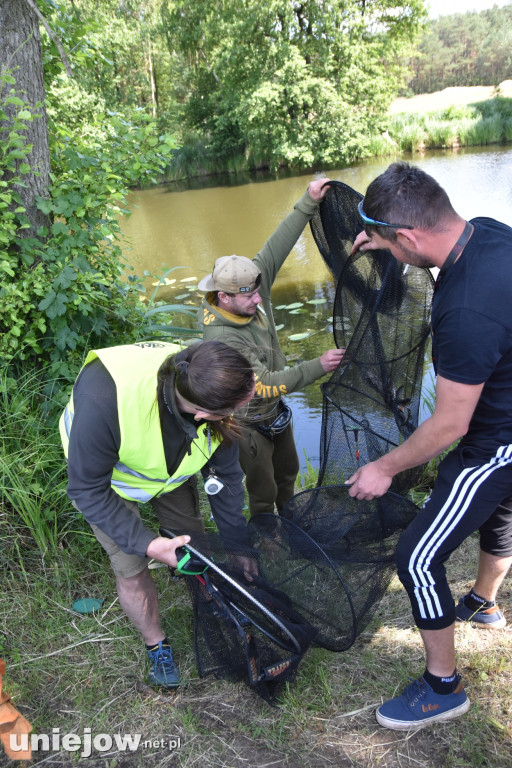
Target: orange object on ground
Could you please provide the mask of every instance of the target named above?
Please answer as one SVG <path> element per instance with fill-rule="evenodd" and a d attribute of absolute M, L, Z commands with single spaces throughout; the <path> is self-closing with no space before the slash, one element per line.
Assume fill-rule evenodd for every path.
<path fill-rule="evenodd" d="M 29 743 L 27 749 L 15 750 L 11 748 L 11 735 L 14 734 L 17 736 L 16 744 L 22 744 L 21 736 L 29 734 L 32 730 L 30 724 L 15 708 L 11 703 L 10 697 L 2 690 L 3 677 L 5 673 L 5 662 L 0 658 L 0 740 L 3 744 L 6 755 L 13 760 L 26 760 L 31 759 L 31 748 Z"/>

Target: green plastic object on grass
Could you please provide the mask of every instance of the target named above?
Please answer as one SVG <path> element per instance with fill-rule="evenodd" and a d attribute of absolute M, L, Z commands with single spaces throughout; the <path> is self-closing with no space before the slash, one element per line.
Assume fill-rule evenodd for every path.
<path fill-rule="evenodd" d="M 72 608 L 79 613 L 84 614 L 91 614 L 99 610 L 103 603 L 103 599 L 89 598 L 82 598 L 77 600 L 73 603 Z"/>

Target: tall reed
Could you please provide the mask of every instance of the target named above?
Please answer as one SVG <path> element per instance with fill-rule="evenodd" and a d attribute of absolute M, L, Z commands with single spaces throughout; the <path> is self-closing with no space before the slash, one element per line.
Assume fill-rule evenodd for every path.
<path fill-rule="evenodd" d="M 2 431 L 0 437 L 0 539 L 4 558 L 8 552 L 16 551 L 21 558 L 23 550 L 37 548 L 42 556 L 56 552 L 63 537 L 74 521 L 74 516 L 66 495 L 66 469 L 57 424 L 59 404 L 53 403 L 46 392 L 51 388 L 42 371 L 30 371 L 16 379 L 9 375 L 7 368 L 3 367 L 0 371 L 0 417 L 2 421 Z"/>

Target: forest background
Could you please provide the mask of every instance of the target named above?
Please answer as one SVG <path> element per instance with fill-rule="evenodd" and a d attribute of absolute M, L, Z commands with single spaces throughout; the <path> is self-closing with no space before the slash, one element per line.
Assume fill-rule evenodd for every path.
<path fill-rule="evenodd" d="M 360 158 L 442 147 L 512 141 L 512 103 L 499 89 L 512 73 L 512 5 L 428 20 L 424 0 L 307 0 L 271 0 L 263 4 L 254 0 L 105 0 L 3 0 L 0 9 L 0 266 L 3 278 L 0 314 L 0 355 L 11 371 L 29 364 L 46 365 L 50 382 L 72 381 L 86 346 L 107 344 L 111 338 L 130 341 L 152 330 L 148 320 L 169 320 L 140 307 L 140 283 L 124 262 L 119 242 L 119 217 L 125 213 L 128 188 L 223 171 L 234 175 L 249 170 L 300 172 L 344 166 Z M 389 114 L 389 106 L 396 97 L 480 84 L 495 86 L 495 98 L 475 105 L 453 106 L 428 115 Z"/>
<path fill-rule="evenodd" d="M 425 148 L 512 141 L 512 102 L 499 87 L 512 77 L 512 2 L 503 7 L 428 20 L 424 0 L 104 0 L 2 0 L 0 7 L 0 387 L 0 560 L 8 620 L 0 637 L 0 654 L 17 672 L 14 689 L 20 701 L 31 701 L 35 728 L 46 729 L 44 687 L 75 712 L 96 712 L 98 695 L 104 678 L 80 682 L 76 664 L 69 670 L 73 688 L 48 664 L 24 673 L 24 654 L 52 655 L 68 618 L 63 609 L 41 628 L 41 616 L 57 599 L 69 606 L 78 592 L 93 594 L 105 580 L 101 558 L 82 519 L 73 512 L 66 495 L 66 475 L 56 422 L 87 350 L 162 335 L 184 337 L 185 331 L 176 326 L 178 314 L 191 308 L 141 301 L 143 276 L 134 275 L 122 252 L 119 220 L 130 212 L 126 203 L 129 189 L 214 173 L 239 174 L 248 170 L 301 172 L 338 167 L 371 155 L 399 156 Z M 390 113 L 395 98 L 477 84 L 494 87 L 494 98 L 475 105 L 454 106 L 423 116 Z M 114 644 L 125 666 L 139 654 Z M 178 617 L 186 623 L 190 609 L 177 605 Z M 81 662 L 88 669 L 96 662 L 84 652 Z M 112 668 L 104 677 L 114 685 L 118 671 Z M 110 712 L 110 690 L 105 693 L 105 713 Z M 108 669 L 108 660 L 101 655 L 100 669 Z M 122 615 L 115 622 L 124 633 Z M 329 699 L 316 676 L 318 690 Z"/>

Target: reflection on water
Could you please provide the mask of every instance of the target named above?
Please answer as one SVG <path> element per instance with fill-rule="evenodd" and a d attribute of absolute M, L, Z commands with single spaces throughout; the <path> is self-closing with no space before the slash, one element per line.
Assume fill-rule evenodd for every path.
<path fill-rule="evenodd" d="M 164 188 L 132 193 L 129 201 L 134 213 L 121 223 L 126 240 L 125 256 L 138 275 L 146 271 L 159 276 L 172 267 L 184 267 L 168 275 L 176 283 L 158 288 L 157 298 L 167 301 L 174 300 L 198 307 L 202 296 L 197 291 L 197 281 L 210 272 L 215 259 L 232 252 L 252 258 L 305 190 L 312 174 L 256 183 L 174 191 Z M 310 232 L 307 227 L 279 274 L 273 290 L 273 303 L 283 349 L 291 364 L 317 356 L 334 345 L 332 333 L 332 307 L 334 296 L 334 284 L 316 248 Z M 448 193 L 455 209 L 464 217 L 489 216 L 512 225 L 512 148 L 507 146 L 430 152 L 424 156 L 413 156 L 412 161 L 436 178 Z M 305 466 L 304 451 L 314 465 L 318 463 L 321 414 L 321 379 L 290 398 L 301 466 Z M 370 182 L 385 169 L 395 157 L 358 163 L 350 168 L 328 171 L 329 178 L 340 180 L 363 193 Z M 148 296 L 154 290 L 149 277 L 147 282 Z M 291 338 L 303 334 L 308 335 L 298 340 Z M 299 303 L 303 305 L 292 309 L 288 306 Z M 307 303 L 316 299 L 325 303 Z M 426 416 L 428 409 L 423 405 L 422 411 Z"/>
<path fill-rule="evenodd" d="M 318 382 L 310 387 L 315 392 L 314 397 L 309 397 L 303 392 L 296 392 L 287 397 L 287 401 L 293 412 L 293 422 L 294 434 L 301 470 L 306 468 L 307 460 L 313 467 L 318 468 L 320 456 L 320 445 L 322 410 L 322 398 Z"/>

